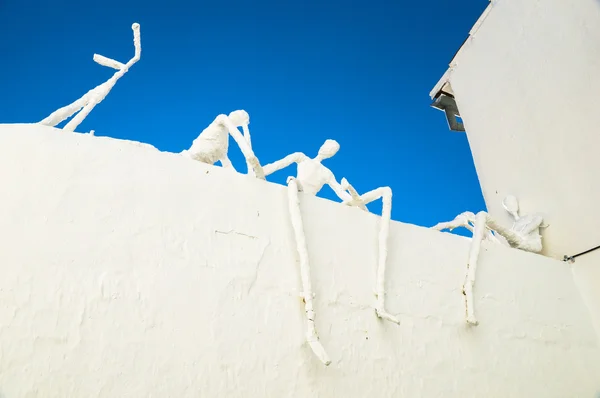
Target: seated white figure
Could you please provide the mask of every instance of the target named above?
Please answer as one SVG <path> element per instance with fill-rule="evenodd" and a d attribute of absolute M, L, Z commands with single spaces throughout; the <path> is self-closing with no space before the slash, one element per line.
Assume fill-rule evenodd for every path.
<path fill-rule="evenodd" d="M 328 139 L 320 148 L 316 157 L 312 159 L 300 152 L 293 153 L 282 159 L 264 166 L 263 168 L 265 177 L 294 163 L 297 163 L 297 176 L 288 179 L 294 179 L 299 191 L 315 195 L 322 189 L 324 185 L 329 185 L 338 196 L 343 200 L 347 200 L 351 199 L 350 195 L 342 189 L 341 185 L 337 182 L 333 173 L 320 162 L 335 155 L 341 146 L 334 140 Z"/>
<path fill-rule="evenodd" d="M 339 149 L 339 144 L 333 140 L 326 140 L 319 150 L 317 156 L 312 159 L 300 152 L 291 154 L 282 159 L 267 165 L 263 167 L 265 177 L 294 163 L 297 163 L 297 177 L 288 177 L 288 202 L 292 225 L 296 242 L 300 263 L 303 292 L 307 322 L 307 328 L 306 337 L 309 344 L 314 353 L 325 365 L 329 365 L 331 361 L 319 340 L 315 324 L 315 313 L 313 305 L 314 294 L 312 290 L 308 252 L 301 214 L 298 193 L 300 191 L 315 196 L 325 185 L 329 185 L 341 200 L 352 200 L 351 196 L 346 192 L 336 180 L 334 175 L 329 169 L 322 165 L 321 161 L 335 155 Z"/>
<path fill-rule="evenodd" d="M 505 239 L 507 244 L 511 247 L 526 251 L 537 253 L 542 252 L 542 238 L 539 230 L 547 226 L 543 224 L 543 218 L 539 215 L 532 215 L 520 216 L 518 202 L 514 196 L 507 196 L 503 202 L 503 206 L 515 220 L 511 228 L 507 228 L 501 225 L 487 213 L 482 211 L 475 215 L 469 212 L 462 213 L 452 221 L 440 223 L 431 228 L 437 230 L 452 229 L 463 226 L 473 232 L 472 240 L 467 267 L 467 273 L 463 287 L 463 295 L 465 296 L 466 316 L 467 323 L 477 326 L 478 322 L 474 314 L 473 291 L 475 276 L 481 241 L 485 238 L 501 243 L 500 237 Z"/>
<path fill-rule="evenodd" d="M 228 151 L 229 135 L 233 137 L 243 154 L 250 168 L 248 172 L 261 179 L 265 178 L 263 170 L 249 143 L 240 132 L 237 127 L 228 116 L 222 114 L 217 116 L 213 122 L 201 132 L 199 136 L 195 139 L 189 149 L 182 151 L 182 154 L 189 156 L 193 159 L 211 165 L 219 161 L 224 168 L 231 168 L 235 170 L 227 155 Z M 244 122 L 237 118 L 243 111 L 233 112 L 236 123 Z"/>

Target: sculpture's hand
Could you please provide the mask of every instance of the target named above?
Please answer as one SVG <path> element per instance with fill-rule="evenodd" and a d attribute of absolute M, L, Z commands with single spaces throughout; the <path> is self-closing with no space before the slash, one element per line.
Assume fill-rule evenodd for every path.
<path fill-rule="evenodd" d="M 431 229 L 437 230 L 440 231 L 447 229 L 450 231 L 452 231 L 456 226 L 449 222 L 441 222 L 443 223 L 439 223 L 431 227 Z"/>
<path fill-rule="evenodd" d="M 354 188 L 348 181 L 346 178 L 342 178 L 340 185 L 342 189 L 346 192 L 350 194 L 350 198 L 343 200 L 342 204 L 350 206 L 357 206 L 363 210 L 368 211 L 366 207 L 362 198 Z"/>
<path fill-rule="evenodd" d="M 341 186 L 343 190 L 348 191 L 351 187 L 351 186 L 348 181 L 344 176 L 341 180 Z"/>
<path fill-rule="evenodd" d="M 252 169 L 254 172 L 255 177 L 264 180 L 266 180 L 265 174 L 264 170 L 256 156 L 251 156 L 248 160 L 249 164 L 251 165 Z"/>

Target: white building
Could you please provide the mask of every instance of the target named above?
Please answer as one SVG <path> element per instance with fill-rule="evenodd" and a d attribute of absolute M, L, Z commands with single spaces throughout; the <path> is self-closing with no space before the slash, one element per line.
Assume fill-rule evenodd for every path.
<path fill-rule="evenodd" d="M 593 295 L 595 252 L 575 259 L 572 265 L 559 257 L 595 245 L 592 207 L 594 167 L 592 125 L 595 119 L 593 66 L 599 63 L 594 40 L 600 31 L 599 4 L 584 0 L 566 7 L 558 0 L 542 2 L 503 0 L 493 5 L 453 62 L 451 69 L 434 92 L 454 93 L 466 127 L 490 212 L 508 223 L 498 205 L 505 194 L 517 194 L 525 211 L 543 211 L 551 225 L 544 234 L 548 258 L 484 241 L 474 293 L 479 326 L 466 325 L 462 288 L 470 239 L 398 222 L 391 224 L 387 274 L 387 308 L 400 319 L 400 325 L 380 321 L 373 312 L 379 217 L 327 200 L 300 195 L 311 264 L 319 336 L 333 363 L 326 368 L 312 353 L 305 340 L 305 321 L 297 254 L 289 218 L 287 188 L 137 143 L 65 131 L 37 124 L 0 125 L 0 362 L 0 397 L 344 397 L 353 398 L 376 397 L 593 397 L 600 392 L 600 345 L 590 314 L 599 313 Z M 572 58 L 537 49 L 548 33 L 557 53 L 571 52 Z M 551 14 L 567 26 L 560 33 L 552 33 Z M 578 192 L 573 199 L 562 187 L 565 180 Z M 559 126 L 570 129 L 569 139 L 561 139 Z M 545 108 L 552 104 L 559 111 L 546 113 Z"/>
<path fill-rule="evenodd" d="M 600 176 L 600 60 L 600 2 L 596 0 L 498 0 L 491 3 L 472 29 L 468 38 L 451 62 L 449 69 L 431 93 L 438 107 L 457 105 L 469 142 L 486 204 L 490 214 L 507 223 L 511 222 L 501 205 L 502 198 L 509 193 L 518 196 L 524 212 L 541 212 L 550 226 L 543 231 L 545 255 L 561 260 L 600 246 L 600 215 L 596 212 L 600 198 L 600 187 L 597 183 Z M 575 258 L 571 266 L 600 332 L 600 249 Z"/>

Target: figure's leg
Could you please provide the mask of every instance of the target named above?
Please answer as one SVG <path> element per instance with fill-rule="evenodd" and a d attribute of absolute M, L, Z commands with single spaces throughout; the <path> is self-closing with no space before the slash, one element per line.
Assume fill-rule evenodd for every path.
<path fill-rule="evenodd" d="M 54 127 L 78 112 L 87 105 L 93 93 L 93 88 L 83 96 L 74 102 L 55 111 L 50 115 L 38 123 L 47 126 Z"/>
<path fill-rule="evenodd" d="M 310 274 L 310 269 L 307 245 L 305 237 L 300 209 L 297 184 L 294 178 L 290 177 L 288 180 L 288 201 L 291 220 L 300 261 L 300 267 L 303 292 L 303 296 L 305 304 L 305 311 L 307 319 L 307 340 L 314 353 L 325 365 L 329 365 L 331 362 L 321 343 L 320 343 L 315 324 L 315 312 L 313 306 L 313 299 L 314 295 L 312 290 Z"/>
<path fill-rule="evenodd" d="M 392 190 L 388 187 L 383 187 L 367 192 L 361 196 L 362 202 L 365 205 L 377 199 L 381 198 L 383 203 L 380 228 L 378 240 L 378 263 L 376 281 L 376 312 L 377 316 L 383 319 L 399 324 L 399 320 L 388 312 L 385 308 L 385 275 L 387 259 L 387 246 L 389 234 L 389 226 L 391 217 L 392 197 Z"/>
<path fill-rule="evenodd" d="M 477 262 L 480 250 L 482 240 L 486 231 L 487 213 L 483 212 L 479 212 L 476 216 L 473 236 L 469 253 L 466 278 L 463 287 L 463 295 L 465 296 L 466 318 L 466 322 L 473 325 L 477 325 L 478 323 L 474 313 L 473 289 L 476 275 Z"/>
<path fill-rule="evenodd" d="M 103 101 L 116 83 L 129 69 L 132 65 L 139 61 L 141 54 L 140 27 L 139 23 L 134 23 L 132 27 L 134 38 L 134 45 L 135 51 L 134 55 L 125 65 L 115 60 L 96 54 L 93 56 L 94 61 L 103 66 L 110 67 L 118 70 L 113 76 L 105 82 L 88 91 L 84 96 L 69 105 L 61 108 L 54 112 L 39 123 L 44 125 L 55 126 L 70 117 L 75 115 L 62 129 L 66 131 L 74 131 L 94 108 L 98 104 Z"/>

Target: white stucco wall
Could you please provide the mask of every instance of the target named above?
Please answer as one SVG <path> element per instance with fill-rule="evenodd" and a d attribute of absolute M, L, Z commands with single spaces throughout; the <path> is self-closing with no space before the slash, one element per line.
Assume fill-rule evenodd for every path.
<path fill-rule="evenodd" d="M 318 329 L 333 363 L 327 368 L 315 359 L 304 341 L 304 313 L 299 293 L 299 275 L 288 217 L 285 188 L 131 142 L 67 133 L 48 127 L 0 124 L 0 235 L 0 397 L 7 397 L 331 397 L 591 397 L 600 391 L 600 350 L 589 318 L 566 263 L 494 245 L 484 245 L 475 290 L 479 327 L 466 327 L 461 291 L 469 241 L 461 237 L 395 222 L 391 227 L 388 284 L 388 308 L 401 319 L 400 327 L 377 320 L 372 309 L 378 217 L 322 199 L 301 196 L 313 272 Z"/>
<path fill-rule="evenodd" d="M 510 220 L 501 206 L 501 199 L 510 193 L 519 197 L 524 212 L 542 212 L 550 226 L 543 231 L 545 254 L 562 260 L 564 255 L 572 255 L 600 245 L 597 210 L 600 199 L 600 187 L 597 183 L 600 164 L 598 153 L 600 146 L 600 72 L 600 0 L 499 0 L 493 2 L 490 10 L 453 60 L 449 77 L 466 130 L 486 203 L 490 213 L 508 224 Z M 600 252 L 577 258 L 573 268 L 600 333 Z"/>

